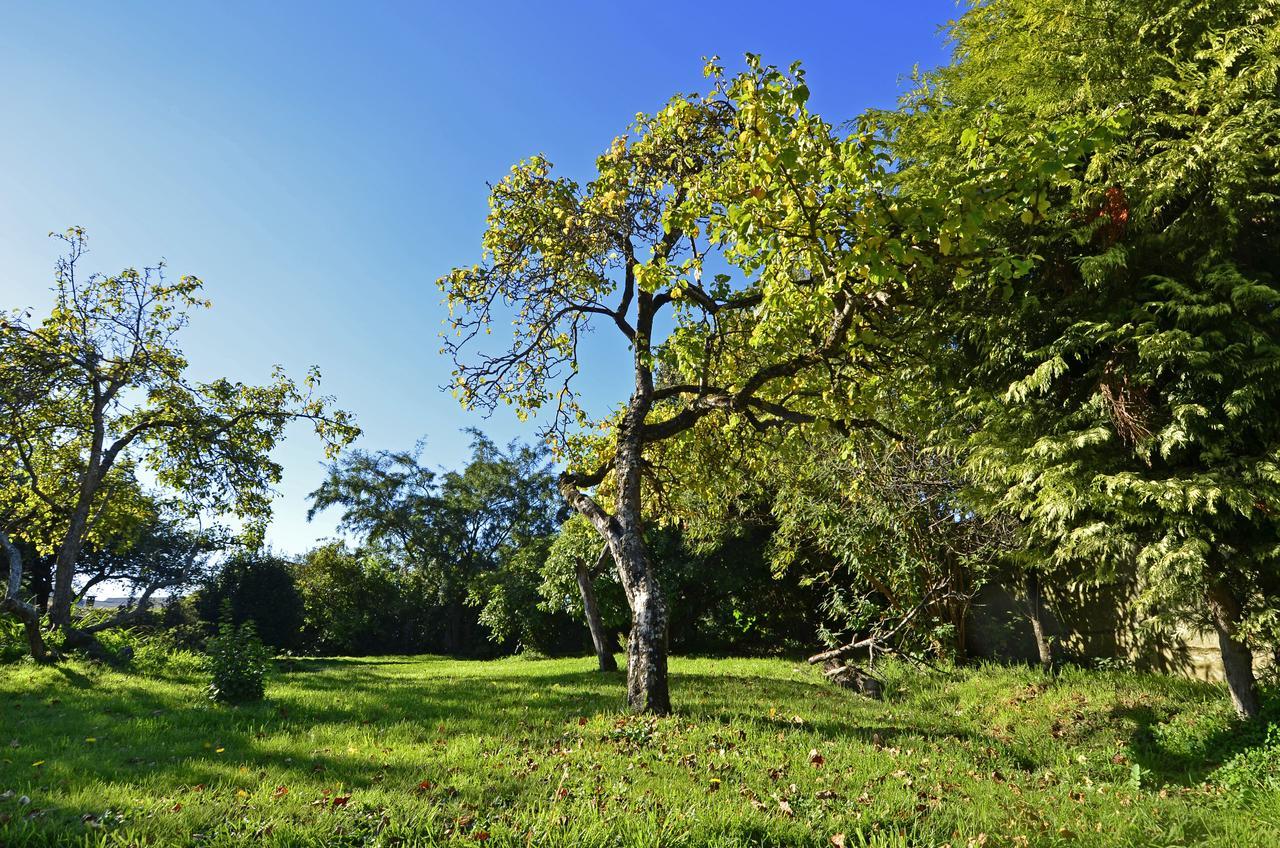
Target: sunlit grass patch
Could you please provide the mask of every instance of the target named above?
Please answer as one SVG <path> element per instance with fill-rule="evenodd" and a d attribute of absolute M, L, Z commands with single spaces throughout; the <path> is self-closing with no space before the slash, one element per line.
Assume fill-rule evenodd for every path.
<path fill-rule="evenodd" d="M 1227 792 L 1212 783 L 1214 766 L 1236 754 L 1249 732 L 1235 728 L 1221 691 L 1205 685 L 1118 672 L 1067 672 L 1053 679 L 1031 670 L 993 666 L 937 672 L 885 667 L 886 701 L 868 701 L 827 684 L 809 667 L 779 660 L 676 659 L 672 667 L 676 715 L 658 719 L 623 713 L 622 675 L 599 675 L 588 660 L 465 662 L 431 658 L 300 660 L 270 680 L 263 704 L 230 708 L 208 702 L 199 677 L 147 678 L 75 663 L 49 668 L 24 665 L 0 667 L 0 793 L 0 845 L 220 845 L 833 845 L 832 838 L 847 845 L 1280 845 L 1280 800 L 1273 791 Z"/>

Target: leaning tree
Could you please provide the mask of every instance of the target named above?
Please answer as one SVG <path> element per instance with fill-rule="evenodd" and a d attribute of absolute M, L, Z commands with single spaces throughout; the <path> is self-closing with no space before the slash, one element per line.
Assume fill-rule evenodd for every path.
<path fill-rule="evenodd" d="M 667 646 L 668 607 L 644 542 L 644 486 L 659 446 L 683 438 L 772 433 L 834 417 L 844 428 L 879 426 L 859 405 L 863 384 L 891 352 L 889 343 L 910 279 L 941 259 L 935 224 L 949 213 L 946 204 L 911 210 L 899 207 L 885 189 L 891 167 L 872 129 L 864 125 L 844 138 L 807 107 L 809 92 L 799 66 L 781 72 L 748 55 L 748 71 L 730 78 L 709 62 L 715 85 L 706 96 L 679 96 L 654 115 L 639 115 L 629 135 L 616 138 L 586 185 L 555 175 L 541 155 L 522 162 L 492 188 L 482 263 L 454 270 L 439 280 L 452 312 L 444 350 L 455 358 L 455 388 L 464 407 L 489 411 L 508 403 L 522 417 L 536 413 L 544 435 L 568 462 L 558 486 L 569 503 L 591 522 L 611 552 L 633 616 L 628 645 L 628 703 L 633 710 L 668 713 Z M 612 414 L 595 419 L 585 410 L 576 378 L 592 330 L 608 330 L 629 353 L 629 396 Z M 512 325 L 511 344 L 495 349 L 485 343 L 494 323 Z M 689 487 L 711 479 L 713 469 L 681 468 L 674 475 Z"/>
<path fill-rule="evenodd" d="M 163 265 L 111 275 L 78 273 L 87 245 L 84 230 L 75 227 L 60 236 L 67 250 L 56 266 L 53 310 L 38 322 L 27 311 L 0 315 L 0 467 L 9 472 L 0 483 L 0 530 L 55 555 L 50 621 L 75 644 L 81 637 L 72 622 L 75 582 L 86 541 L 137 487 L 134 472 L 141 468 L 189 514 L 229 513 L 258 528 L 270 513 L 271 486 L 280 479 L 281 467 L 269 457 L 290 421 L 310 420 L 330 453 L 359 434 L 349 415 L 318 394 L 318 373 L 312 370 L 300 386 L 277 368 L 271 382 L 257 387 L 223 378 L 204 383 L 192 379 L 177 341 L 193 309 L 209 306 L 200 296 L 202 282 L 193 276 L 167 280 Z M 5 607 L 29 622 L 29 612 L 10 594 Z M 21 564 L 10 555 L 10 585 L 16 584 Z"/>

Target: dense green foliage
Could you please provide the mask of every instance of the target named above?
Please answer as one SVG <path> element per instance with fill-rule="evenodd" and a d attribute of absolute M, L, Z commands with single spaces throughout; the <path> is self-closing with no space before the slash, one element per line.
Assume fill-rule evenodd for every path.
<path fill-rule="evenodd" d="M 271 661 L 270 653 L 259 637 L 253 621 L 237 624 L 233 621 L 229 604 L 227 604 L 216 634 L 209 639 L 207 647 L 208 668 L 211 681 L 206 691 L 211 699 L 223 703 L 235 704 L 262 700 L 265 693 L 265 680 Z"/>
<path fill-rule="evenodd" d="M 898 196 L 907 205 L 938 203 L 978 185 L 1002 192 L 1021 214 L 981 225 L 978 254 L 962 232 L 953 249 L 961 263 L 927 289 L 932 334 L 923 337 L 936 356 L 931 386 L 942 386 L 953 410 L 937 422 L 944 443 L 961 458 L 974 508 L 1020 522 L 1025 545 L 1060 582 L 1133 580 L 1141 612 L 1216 627 L 1237 653 L 1274 646 L 1280 526 L 1280 429 L 1273 411 L 1280 402 L 1280 291 L 1276 287 L 1280 185 L 1274 150 L 1280 127 L 1276 88 L 1280 66 L 1280 8 L 1274 2 L 1030 2 L 1003 0 L 977 6 L 955 26 L 956 61 L 927 77 L 899 111 L 882 116 L 887 146 L 900 161 Z M 1010 276 L 992 278 L 991 251 L 1025 253 Z"/>
<path fill-rule="evenodd" d="M 308 653 L 346 655 L 362 655 L 418 650 L 424 643 L 425 616 L 430 615 L 431 599 L 419 591 L 413 576 L 396 567 L 385 555 L 371 551 L 352 550 L 343 542 L 334 542 L 309 551 L 291 570 L 303 602 L 303 615 L 299 650 Z"/>
<path fill-rule="evenodd" d="M 238 553 L 224 562 L 214 577 L 196 593 L 194 601 L 195 612 L 201 620 L 210 624 L 221 621 L 225 611 L 230 617 L 230 621 L 237 626 L 252 622 L 264 643 L 278 650 L 293 650 L 301 647 L 300 634 L 303 623 L 303 599 L 295 583 L 290 564 L 278 556 Z"/>
<path fill-rule="evenodd" d="M 995 574 L 997 565 L 1017 547 L 1009 522 L 983 519 L 969 511 L 962 497 L 963 477 L 945 453 L 930 449 L 918 438 L 870 442 L 823 434 L 811 440 L 811 456 L 803 462 L 771 469 L 768 478 L 773 490 L 773 513 L 780 524 L 770 540 L 775 567 L 784 573 L 796 573 L 822 589 L 823 638 L 829 645 L 844 644 L 860 634 L 879 637 L 874 648 L 962 660 L 967 652 L 966 631 L 973 597 Z"/>

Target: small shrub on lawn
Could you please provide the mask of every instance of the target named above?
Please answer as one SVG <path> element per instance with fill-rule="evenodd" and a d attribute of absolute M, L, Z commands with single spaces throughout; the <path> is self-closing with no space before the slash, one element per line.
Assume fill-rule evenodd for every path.
<path fill-rule="evenodd" d="M 209 669 L 212 680 L 207 692 L 211 699 L 225 703 L 238 703 L 262 700 L 265 693 L 265 677 L 270 664 L 271 654 L 258 636 L 254 624 L 249 621 L 237 627 L 226 614 L 219 625 L 217 634 L 209 640 L 207 650 Z"/>

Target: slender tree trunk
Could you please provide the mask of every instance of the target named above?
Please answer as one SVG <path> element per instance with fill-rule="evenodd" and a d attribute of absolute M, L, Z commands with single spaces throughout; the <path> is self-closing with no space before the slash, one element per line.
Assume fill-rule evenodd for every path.
<path fill-rule="evenodd" d="M 45 645 L 40 627 L 40 618 L 38 612 L 29 604 L 21 600 L 20 596 L 23 565 L 20 552 L 5 533 L 0 532 L 0 547 L 7 556 L 9 573 L 4 596 L 0 608 L 18 618 L 23 624 L 32 657 L 39 662 L 49 662 L 54 658 Z"/>
<path fill-rule="evenodd" d="M 968 604 L 956 604 L 954 620 L 954 663 L 959 666 L 967 664 L 968 660 L 967 647 L 967 636 Z"/>
<path fill-rule="evenodd" d="M 1026 582 L 1028 618 L 1032 628 L 1036 644 L 1040 665 L 1046 671 L 1051 671 L 1054 664 L 1051 644 L 1045 632 L 1043 617 L 1043 607 L 1042 588 L 1038 572 L 1033 569 L 1027 572 Z"/>
<path fill-rule="evenodd" d="M 54 584 L 50 615 L 51 624 L 62 629 L 70 627 L 74 597 L 73 586 L 76 565 L 83 546 L 83 541 L 88 525 L 92 502 L 92 497 L 81 496 L 58 550 L 54 568 Z"/>
<path fill-rule="evenodd" d="M 1210 584 L 1206 598 L 1218 636 L 1225 677 L 1234 708 L 1242 719 L 1251 719 L 1257 717 L 1260 711 L 1260 698 L 1254 673 L 1252 652 L 1238 637 L 1238 628 L 1241 616 L 1240 605 L 1235 595 L 1225 584 L 1216 581 Z"/>
<path fill-rule="evenodd" d="M 971 598 L 964 568 L 956 562 L 955 554 L 949 554 L 951 565 L 951 589 L 952 599 L 950 603 L 952 623 L 954 630 L 954 661 L 956 665 L 964 665 L 967 661 L 967 623 Z"/>
<path fill-rule="evenodd" d="M 616 671 L 618 667 L 603 624 L 592 582 L 592 571 L 585 562 L 578 561 L 576 569 L 576 576 L 582 599 L 588 625 L 601 672 L 609 672 Z M 600 567 L 610 555 L 608 546 L 604 546 L 595 570 L 598 574 Z"/>

